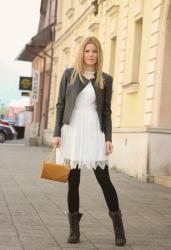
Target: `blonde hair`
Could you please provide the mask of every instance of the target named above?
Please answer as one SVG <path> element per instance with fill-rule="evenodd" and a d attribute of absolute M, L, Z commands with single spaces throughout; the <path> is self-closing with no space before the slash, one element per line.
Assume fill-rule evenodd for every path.
<path fill-rule="evenodd" d="M 77 74 L 83 83 L 84 83 L 84 81 L 82 75 L 84 71 L 84 51 L 87 44 L 91 44 L 90 43 L 95 45 L 97 49 L 97 61 L 95 67 L 95 69 L 97 73 L 96 80 L 96 85 L 97 83 L 102 90 L 104 87 L 104 81 L 102 75 L 103 58 L 103 54 L 100 42 L 96 37 L 92 36 L 88 37 L 86 37 L 82 42 L 78 51 L 74 65 L 74 69 L 73 73 L 71 77 L 71 84 L 73 83 L 77 76 Z"/>

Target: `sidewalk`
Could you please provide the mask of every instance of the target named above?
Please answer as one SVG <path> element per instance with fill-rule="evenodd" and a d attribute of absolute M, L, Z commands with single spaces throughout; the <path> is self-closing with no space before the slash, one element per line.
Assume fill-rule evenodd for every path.
<path fill-rule="evenodd" d="M 81 241 L 78 245 L 66 243 L 69 230 L 67 217 L 67 205 L 66 201 L 67 191 L 67 184 L 48 181 L 39 178 L 40 170 L 40 162 L 47 156 L 49 149 L 45 147 L 39 147 L 17 146 L 10 144 L 0 144 L 0 250 L 56 250 L 60 249 L 69 250 L 73 249 L 90 250 L 94 249 L 109 250 L 121 249 L 126 250 L 171 250 L 171 189 L 157 185 L 144 183 L 114 170 L 110 170 L 112 180 L 118 193 L 127 239 L 127 246 L 121 248 L 115 246 L 113 230 L 112 225 L 102 193 L 93 173 L 87 170 L 83 170 L 81 175 L 80 194 L 80 210 L 83 214 L 80 225 L 81 227 Z"/>

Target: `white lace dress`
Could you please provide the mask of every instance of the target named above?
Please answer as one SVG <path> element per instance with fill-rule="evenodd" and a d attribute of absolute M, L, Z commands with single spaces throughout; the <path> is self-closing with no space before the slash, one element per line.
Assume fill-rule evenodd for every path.
<path fill-rule="evenodd" d="M 61 129 L 61 149 L 63 158 L 63 162 L 69 164 L 72 170 L 78 165 L 78 168 L 86 167 L 89 169 L 95 168 L 98 166 L 104 168 L 106 164 L 111 168 L 110 155 L 105 154 L 106 149 L 105 146 L 105 136 L 101 129 L 96 107 L 96 98 L 93 86 L 92 85 L 90 80 L 86 87 L 81 91 L 77 97 L 75 104 L 74 109 L 72 113 L 69 125 L 64 124 Z M 92 78 L 94 72 L 85 72 L 84 76 L 88 79 Z"/>

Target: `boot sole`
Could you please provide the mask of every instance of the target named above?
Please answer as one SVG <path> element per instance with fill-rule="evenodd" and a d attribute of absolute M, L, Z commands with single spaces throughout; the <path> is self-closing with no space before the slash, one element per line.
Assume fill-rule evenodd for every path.
<path fill-rule="evenodd" d="M 121 247 L 126 245 L 126 242 L 121 242 L 123 243 L 115 243 L 116 246 L 121 246 Z"/>
<path fill-rule="evenodd" d="M 67 241 L 67 243 L 75 244 L 81 242 L 79 241 Z"/>

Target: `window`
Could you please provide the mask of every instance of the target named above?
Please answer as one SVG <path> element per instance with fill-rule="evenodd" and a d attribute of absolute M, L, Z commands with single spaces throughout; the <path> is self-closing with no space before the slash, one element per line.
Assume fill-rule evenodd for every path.
<path fill-rule="evenodd" d="M 116 53 L 116 42 L 117 38 L 115 37 L 111 39 L 111 43 L 110 58 L 110 70 L 109 68 L 110 75 L 114 76 L 115 67 Z"/>
<path fill-rule="evenodd" d="M 142 25 L 143 21 L 141 17 L 140 19 L 135 22 L 135 29 L 134 40 L 133 57 L 132 78 L 132 82 L 139 82 L 139 70 L 140 66 L 141 50 L 142 34 Z"/>

